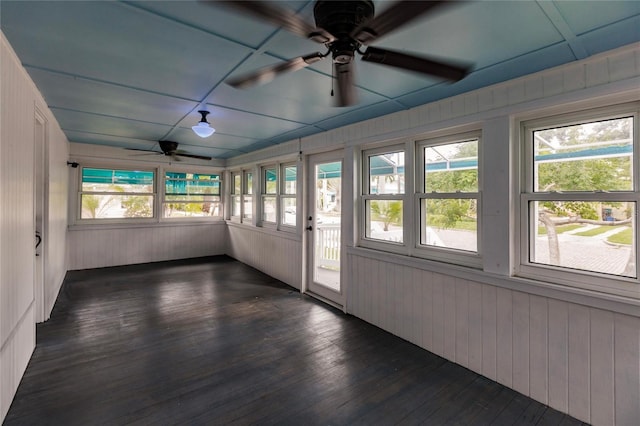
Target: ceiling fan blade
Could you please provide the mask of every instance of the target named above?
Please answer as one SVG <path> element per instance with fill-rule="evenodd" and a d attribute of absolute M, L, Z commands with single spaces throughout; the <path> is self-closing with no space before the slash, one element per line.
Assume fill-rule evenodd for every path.
<path fill-rule="evenodd" d="M 124 148 L 127 150 L 139 151 L 151 153 L 155 153 L 159 154 L 159 152 L 153 150 L 147 149 L 129 148 Z"/>
<path fill-rule="evenodd" d="M 344 64 L 335 63 L 335 71 L 337 79 L 337 106 L 343 107 L 352 105 L 356 103 L 357 99 L 354 82 L 354 73 L 353 60 L 351 62 Z"/>
<path fill-rule="evenodd" d="M 453 81 L 458 81 L 465 77 L 470 71 L 470 66 L 456 65 L 437 61 L 426 58 L 380 48 L 370 47 L 364 53 L 362 57 L 363 61 L 373 62 L 383 64 L 394 67 L 436 76 Z"/>
<path fill-rule="evenodd" d="M 300 17 L 291 10 L 283 8 L 273 3 L 262 1 L 246 1 L 242 0 L 234 1 L 224 1 L 202 0 L 209 4 L 218 4 L 246 12 L 255 16 L 263 19 L 281 27 L 295 34 L 312 40 L 321 43 L 326 43 L 335 40 L 335 37 L 325 30 L 321 28 L 317 28 Z"/>
<path fill-rule="evenodd" d="M 184 157 L 191 158 L 206 160 L 210 160 L 213 158 L 211 157 L 198 155 L 185 153 L 181 152 L 177 152 L 172 155 Z"/>
<path fill-rule="evenodd" d="M 361 43 L 366 45 L 375 40 L 421 16 L 433 8 L 448 2 L 444 0 L 430 1 L 400 0 L 378 15 L 361 25 L 352 32 L 351 36 Z"/>
<path fill-rule="evenodd" d="M 246 88 L 258 84 L 264 84 L 271 81 L 280 74 L 287 72 L 292 72 L 306 67 L 322 59 L 327 56 L 319 52 L 317 52 L 312 54 L 296 58 L 270 66 L 266 67 L 254 72 L 226 80 L 225 82 L 235 88 Z"/>

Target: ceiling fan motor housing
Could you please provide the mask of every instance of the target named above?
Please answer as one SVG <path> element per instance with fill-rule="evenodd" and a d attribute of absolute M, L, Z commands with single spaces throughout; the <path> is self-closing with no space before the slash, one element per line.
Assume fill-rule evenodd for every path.
<path fill-rule="evenodd" d="M 352 32 L 367 20 L 374 16 L 374 3 L 370 0 L 344 1 L 318 0 L 314 7 L 314 14 L 316 26 L 324 29 L 336 37 L 336 40 L 329 44 L 329 48 L 332 53 L 334 63 L 345 64 L 351 62 L 355 52 L 361 45 L 351 37 Z"/>

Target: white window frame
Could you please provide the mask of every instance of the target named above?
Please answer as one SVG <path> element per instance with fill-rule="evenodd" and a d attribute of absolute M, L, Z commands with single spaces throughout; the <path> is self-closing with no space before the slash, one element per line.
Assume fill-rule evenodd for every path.
<path fill-rule="evenodd" d="M 517 212 L 519 220 L 517 255 L 518 263 L 515 274 L 522 277 L 611 294 L 637 297 L 640 280 L 639 255 L 638 210 L 640 206 L 640 102 L 632 103 L 534 119 L 520 122 L 520 135 L 523 147 L 518 159 L 521 165 L 520 182 L 520 198 Z M 533 201 L 619 201 L 635 202 L 635 243 L 636 278 L 625 277 L 595 272 L 530 262 L 529 257 L 530 243 L 529 239 L 530 217 L 529 204 Z M 534 192 L 533 163 L 533 132 L 537 130 L 624 117 L 633 117 L 633 154 L 632 158 L 633 176 L 632 190 L 611 192 L 584 191 L 576 192 Z"/>
<path fill-rule="evenodd" d="M 407 248 L 410 247 L 410 234 L 412 226 L 412 220 L 407 220 L 412 210 L 412 200 L 409 183 L 412 178 L 410 174 L 412 168 L 409 166 L 413 160 L 406 143 L 398 143 L 385 146 L 363 150 L 360 158 L 361 166 L 360 181 L 361 179 L 360 192 L 359 212 L 358 216 L 360 220 L 358 245 L 363 247 L 402 254 L 408 254 Z M 369 157 L 398 152 L 403 152 L 405 160 L 405 187 L 403 193 L 395 194 L 370 194 Z M 402 201 L 403 207 L 403 242 L 388 241 L 367 237 L 367 213 L 368 215 L 367 203 L 373 201 Z"/>
<path fill-rule="evenodd" d="M 482 243 L 482 173 L 482 133 L 480 129 L 461 133 L 454 133 L 442 136 L 423 139 L 416 141 L 415 191 L 414 206 L 416 218 L 415 250 L 417 256 L 429 259 L 478 268 L 483 266 L 481 253 Z M 475 199 L 477 211 L 477 228 L 476 232 L 477 248 L 475 252 L 445 247 L 441 247 L 422 244 L 425 229 L 424 216 L 422 209 L 422 201 L 428 199 Z M 424 186 L 426 177 L 424 152 L 425 148 L 473 141 L 477 139 L 478 149 L 477 171 L 478 179 L 478 187 L 477 192 L 426 192 Z"/>
<path fill-rule="evenodd" d="M 241 222 L 251 224 L 253 223 L 253 218 L 255 209 L 254 206 L 255 199 L 253 195 L 253 188 L 254 170 L 243 170 L 241 174 Z M 251 211 L 249 212 L 246 211 L 246 206 L 245 202 L 247 199 L 251 199 Z M 248 176 L 251 175 L 251 184 L 250 186 Z"/>
<path fill-rule="evenodd" d="M 160 172 L 157 168 L 149 167 L 141 167 L 122 165 L 91 163 L 81 165 L 77 169 L 77 179 L 75 179 L 75 184 L 77 189 L 76 194 L 74 221 L 74 225 L 89 225 L 124 224 L 138 224 L 153 223 L 159 220 L 160 213 L 158 189 Z M 125 194 L 134 196 L 139 195 L 152 197 L 152 216 L 145 218 L 82 218 L 82 194 L 109 195 L 121 195 Z M 103 192 L 95 191 L 83 191 L 82 187 L 83 169 L 95 169 L 152 172 L 153 174 L 153 188 L 152 192 L 148 193 L 133 192 L 129 193 Z"/>
<path fill-rule="evenodd" d="M 229 172 L 229 217 L 231 221 L 240 223 L 242 218 L 242 172 L 241 170 L 235 170 Z M 234 207 L 236 199 L 238 200 L 240 208 L 238 213 L 234 215 Z M 236 188 L 235 181 L 236 177 L 240 177 L 240 187 L 239 192 L 236 192 Z"/>
<path fill-rule="evenodd" d="M 158 208 L 160 220 L 174 223 L 181 221 L 190 222 L 207 221 L 205 222 L 223 220 L 224 216 L 224 207 L 223 176 L 223 172 L 219 171 L 205 170 L 194 168 L 159 168 L 157 172 L 158 174 L 158 184 L 162 189 L 160 192 L 161 197 Z M 166 194 L 166 173 L 176 173 L 218 175 L 218 181 L 220 185 L 218 194 L 212 195 L 218 197 L 219 209 L 219 214 L 215 216 L 170 217 L 164 217 L 164 205 L 166 202 L 166 196 L 171 194 Z"/>
<path fill-rule="evenodd" d="M 262 227 L 277 229 L 280 215 L 280 207 L 278 201 L 278 197 L 280 181 L 280 169 L 278 163 L 273 163 L 260 166 L 260 204 L 259 209 L 260 213 L 259 222 Z M 269 221 L 265 220 L 265 199 L 274 199 L 275 207 L 275 221 Z M 267 193 L 267 181 L 265 177 L 267 170 L 274 170 L 276 175 L 276 187 L 275 192 Z"/>
<path fill-rule="evenodd" d="M 301 206 L 300 205 L 298 196 L 300 184 L 299 186 L 300 166 L 295 162 L 290 162 L 288 163 L 283 163 L 279 164 L 280 173 L 279 174 L 280 179 L 278 185 L 277 204 L 279 208 L 278 219 L 278 229 L 285 231 L 293 232 L 297 229 L 298 219 L 300 215 Z M 296 200 L 296 218 L 295 225 L 285 224 L 283 218 L 285 211 L 284 204 L 286 199 L 291 199 Z M 286 193 L 286 173 L 285 169 L 291 167 L 296 167 L 296 191 L 292 194 Z"/>

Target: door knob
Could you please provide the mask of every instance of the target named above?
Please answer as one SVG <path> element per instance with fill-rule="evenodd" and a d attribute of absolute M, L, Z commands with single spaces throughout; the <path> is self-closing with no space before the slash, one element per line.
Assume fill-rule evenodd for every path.
<path fill-rule="evenodd" d="M 309 226 L 308 227 L 307 225 L 306 230 L 311 231 L 313 230 L 311 229 L 313 229 L 311 225 Z"/>

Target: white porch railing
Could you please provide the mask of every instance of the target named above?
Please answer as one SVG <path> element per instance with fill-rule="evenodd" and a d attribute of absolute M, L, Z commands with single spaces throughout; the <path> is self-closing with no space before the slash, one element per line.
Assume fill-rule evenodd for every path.
<path fill-rule="evenodd" d="M 339 270 L 340 266 L 340 224 L 328 224 L 324 225 L 317 225 L 316 232 L 315 257 L 315 266 L 317 267 L 335 270 Z"/>

